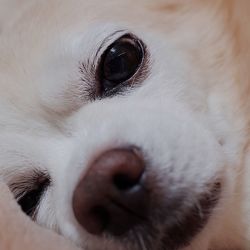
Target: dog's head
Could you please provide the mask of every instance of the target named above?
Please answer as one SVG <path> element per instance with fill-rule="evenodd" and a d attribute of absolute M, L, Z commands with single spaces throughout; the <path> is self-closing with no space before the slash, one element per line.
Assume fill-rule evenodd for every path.
<path fill-rule="evenodd" d="M 40 224 L 55 230 L 74 241 L 85 249 L 143 249 L 207 249 L 211 247 L 241 247 L 244 241 L 241 233 L 244 229 L 241 217 L 244 209 L 241 201 L 243 181 L 241 174 L 246 141 L 245 130 L 247 123 L 244 106 L 244 86 L 235 83 L 240 80 L 236 61 L 236 43 L 233 30 L 227 24 L 232 6 L 224 1 L 86 1 L 27 1 L 19 13 L 3 21 L 0 37 L 0 171 L 24 211 Z"/>

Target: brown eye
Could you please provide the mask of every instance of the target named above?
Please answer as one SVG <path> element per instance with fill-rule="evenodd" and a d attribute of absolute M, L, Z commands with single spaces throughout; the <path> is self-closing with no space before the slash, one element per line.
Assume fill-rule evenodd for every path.
<path fill-rule="evenodd" d="M 115 88 L 122 83 L 127 81 L 134 76 L 140 67 L 143 61 L 144 53 L 142 44 L 139 40 L 129 35 L 127 35 L 120 38 L 108 47 L 103 56 L 102 56 L 100 72 L 101 92 L 106 92 L 111 90 Z"/>

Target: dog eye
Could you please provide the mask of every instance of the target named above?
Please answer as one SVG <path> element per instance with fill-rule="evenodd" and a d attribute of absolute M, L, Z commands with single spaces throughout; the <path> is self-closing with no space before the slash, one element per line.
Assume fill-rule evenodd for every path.
<path fill-rule="evenodd" d="M 122 83 L 126 82 L 134 76 L 140 67 L 143 61 L 144 55 L 144 51 L 142 43 L 136 38 L 129 35 L 125 35 L 117 40 L 107 48 L 103 55 L 101 59 L 100 70 L 100 85 L 101 93 L 104 94 L 112 90 L 118 86 Z"/>
<path fill-rule="evenodd" d="M 33 215 L 41 197 L 42 191 L 43 190 L 38 189 L 37 190 L 33 190 L 26 193 L 18 202 L 18 203 L 21 207 L 24 213 L 25 213 L 29 216 L 31 216 Z"/>
<path fill-rule="evenodd" d="M 23 190 L 19 190 L 17 196 L 16 194 L 16 199 L 22 210 L 25 213 L 29 216 L 34 217 L 38 206 L 42 196 L 49 185 L 50 184 L 50 180 L 45 176 L 40 176 L 39 178 L 30 182 L 31 187 L 28 187 L 28 184 Z M 19 184 L 15 184 L 15 189 L 19 189 Z M 29 183 L 28 182 L 23 184 L 25 185 Z"/>

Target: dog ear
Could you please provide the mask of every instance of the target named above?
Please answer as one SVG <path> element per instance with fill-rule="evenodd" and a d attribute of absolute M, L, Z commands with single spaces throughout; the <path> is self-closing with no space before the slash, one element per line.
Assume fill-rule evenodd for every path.
<path fill-rule="evenodd" d="M 7 186 L 0 182 L 0 249 L 25 250 L 34 250 L 32 249 L 41 250 L 79 250 L 78 248 L 74 247 L 66 240 L 60 236 L 35 224 L 30 218 L 25 215 L 17 204 Z"/>

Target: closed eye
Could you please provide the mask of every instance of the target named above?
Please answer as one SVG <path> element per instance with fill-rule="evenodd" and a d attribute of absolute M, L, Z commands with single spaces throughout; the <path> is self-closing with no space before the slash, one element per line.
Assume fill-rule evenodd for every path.
<path fill-rule="evenodd" d="M 33 171 L 35 172 L 29 173 L 26 175 L 19 176 L 18 179 L 9 185 L 11 190 L 14 194 L 15 198 L 23 211 L 23 212 L 34 219 L 42 197 L 50 184 L 50 179 L 47 173 L 42 172 L 38 171 Z"/>

